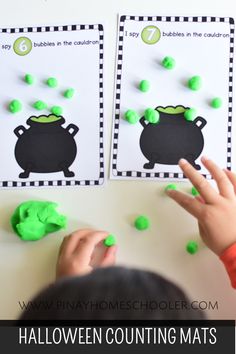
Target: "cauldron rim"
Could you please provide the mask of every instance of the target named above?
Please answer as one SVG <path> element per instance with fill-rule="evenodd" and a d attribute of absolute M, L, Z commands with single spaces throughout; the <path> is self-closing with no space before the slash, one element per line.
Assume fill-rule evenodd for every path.
<path fill-rule="evenodd" d="M 45 115 L 44 114 L 37 117 L 34 115 L 28 118 L 26 122 L 27 125 L 31 126 L 35 126 L 39 124 L 41 124 L 41 126 L 47 126 L 54 125 L 60 126 L 64 124 L 65 122 L 65 118 L 62 116 L 58 116 L 59 118 L 58 120 L 50 122 L 40 122 L 32 120 L 32 118 L 36 118 L 39 119 L 41 117 L 49 117 L 53 114 Z"/>

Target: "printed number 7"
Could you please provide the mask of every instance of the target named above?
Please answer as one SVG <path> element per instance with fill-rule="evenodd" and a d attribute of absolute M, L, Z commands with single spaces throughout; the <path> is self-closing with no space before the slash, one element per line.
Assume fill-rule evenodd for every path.
<path fill-rule="evenodd" d="M 148 28 L 147 31 L 150 32 L 149 36 L 148 37 L 148 41 L 151 41 L 156 31 L 156 28 Z"/>

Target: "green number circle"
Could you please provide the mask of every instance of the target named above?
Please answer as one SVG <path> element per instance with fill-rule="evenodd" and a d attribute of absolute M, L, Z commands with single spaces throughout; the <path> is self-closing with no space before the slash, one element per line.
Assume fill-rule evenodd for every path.
<path fill-rule="evenodd" d="M 16 39 L 13 45 L 14 52 L 18 55 L 23 56 L 29 54 L 32 49 L 32 44 L 31 40 L 26 37 L 18 37 L 20 38 Z"/>
<path fill-rule="evenodd" d="M 141 37 L 144 43 L 149 44 L 153 44 L 157 43 L 160 40 L 161 36 L 161 32 L 159 28 L 151 25 L 146 27 L 142 30 Z"/>

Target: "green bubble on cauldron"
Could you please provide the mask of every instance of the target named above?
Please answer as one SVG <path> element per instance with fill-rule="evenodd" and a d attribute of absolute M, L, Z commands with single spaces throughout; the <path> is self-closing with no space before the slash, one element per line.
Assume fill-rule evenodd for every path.
<path fill-rule="evenodd" d="M 196 188 L 197 187 L 192 187 L 191 192 L 192 195 L 195 196 L 195 197 L 200 195 L 200 194 Z"/>
<path fill-rule="evenodd" d="M 150 226 L 150 221 L 148 217 L 144 215 L 141 215 L 137 217 L 134 222 L 134 225 L 137 230 L 142 231 L 148 229 Z"/>
<path fill-rule="evenodd" d="M 150 82 L 147 80 L 143 80 L 139 83 L 139 87 L 140 91 L 145 92 L 149 91 L 150 87 Z"/>
<path fill-rule="evenodd" d="M 63 95 L 64 95 L 65 98 L 70 99 L 74 96 L 75 92 L 75 90 L 76 89 L 70 88 L 66 90 Z"/>
<path fill-rule="evenodd" d="M 175 59 L 173 57 L 167 56 L 162 60 L 162 64 L 164 68 L 170 70 L 174 68 L 176 64 Z"/>
<path fill-rule="evenodd" d="M 63 111 L 62 107 L 58 106 L 54 106 L 51 108 L 51 112 L 56 116 L 61 116 L 63 112 Z"/>
<path fill-rule="evenodd" d="M 19 205 L 14 212 L 12 216 L 10 221 L 13 229 L 18 236 L 23 240 L 28 241 L 34 241 L 38 240 L 42 238 L 48 234 L 59 230 L 66 227 L 67 221 L 66 216 L 59 214 L 56 210 L 57 204 L 52 202 L 32 201 L 28 201 Z"/>
<path fill-rule="evenodd" d="M 51 114 L 51 115 L 48 116 L 42 115 L 38 117 L 31 117 L 31 120 L 35 122 L 42 123 L 51 123 L 57 121 L 61 119 L 61 117 L 56 115 Z"/>
<path fill-rule="evenodd" d="M 48 78 L 46 82 L 49 87 L 54 88 L 58 86 L 58 82 L 56 78 L 52 77 L 51 77 L 49 78 Z"/>
<path fill-rule="evenodd" d="M 34 84 L 35 80 L 34 76 L 30 74 L 26 74 L 24 78 L 25 82 L 29 85 L 30 85 Z"/>
<path fill-rule="evenodd" d="M 200 89 L 202 86 L 202 78 L 200 76 L 196 75 L 196 76 L 191 77 L 188 82 L 188 87 L 192 90 L 196 91 Z"/>
<path fill-rule="evenodd" d="M 146 120 L 150 123 L 153 124 L 157 124 L 159 122 L 160 118 L 160 114 L 157 110 L 150 108 L 149 108 L 145 110 L 144 114 L 145 120 Z"/>
<path fill-rule="evenodd" d="M 180 105 L 175 107 L 171 106 L 164 107 L 160 106 L 155 109 L 162 113 L 171 114 L 180 114 L 185 112 L 186 110 L 186 108 Z"/>
<path fill-rule="evenodd" d="M 116 244 L 116 239 L 114 235 L 113 234 L 109 234 L 105 239 L 104 241 L 104 245 L 107 247 L 110 247 Z"/>
<path fill-rule="evenodd" d="M 188 253 L 193 255 L 194 254 L 198 252 L 199 248 L 199 246 L 197 242 L 195 241 L 189 241 L 186 246 L 186 250 Z"/>
<path fill-rule="evenodd" d="M 188 121 L 192 121 L 197 117 L 197 113 L 196 109 L 192 108 L 188 109 L 184 112 L 184 118 Z"/>
<path fill-rule="evenodd" d="M 127 122 L 131 124 L 136 124 L 139 120 L 140 119 L 138 113 L 135 111 L 131 109 L 130 109 L 126 111 L 124 117 Z"/>
<path fill-rule="evenodd" d="M 222 99 L 220 97 L 216 97 L 212 99 L 211 102 L 211 107 L 217 109 L 221 107 L 223 102 L 222 103 Z"/>
<path fill-rule="evenodd" d="M 43 101 L 41 100 L 37 100 L 39 101 L 36 101 L 33 105 L 34 108 L 38 110 L 43 110 L 47 108 L 47 104 Z"/>
<path fill-rule="evenodd" d="M 172 183 L 170 184 L 168 184 L 165 188 L 165 190 L 166 192 L 170 190 L 177 190 L 178 189 L 176 184 Z"/>
<path fill-rule="evenodd" d="M 20 101 L 16 99 L 15 99 L 10 102 L 8 107 L 10 112 L 12 113 L 16 113 L 21 111 L 22 109 L 22 105 L 21 101 Z"/>

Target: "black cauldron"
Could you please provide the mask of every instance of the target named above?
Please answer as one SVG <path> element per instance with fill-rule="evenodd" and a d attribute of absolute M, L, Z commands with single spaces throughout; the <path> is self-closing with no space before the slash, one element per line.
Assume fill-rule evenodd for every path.
<path fill-rule="evenodd" d="M 80 129 L 75 124 L 70 124 L 65 128 L 61 126 L 66 122 L 64 118 L 60 116 L 49 115 L 49 116 L 30 117 L 26 122 L 30 126 L 27 130 L 22 124 L 13 131 L 18 138 L 15 148 L 15 157 L 17 162 L 24 171 L 19 174 L 19 178 L 28 178 L 31 172 L 38 173 L 49 173 L 63 171 L 65 177 L 73 177 L 75 172 L 69 171 L 69 168 L 75 160 L 77 152 L 77 146 L 74 137 Z"/>
<path fill-rule="evenodd" d="M 148 123 L 143 116 L 140 120 L 140 122 L 144 129 L 143 130 L 140 137 L 140 147 L 143 154 L 149 162 L 144 164 L 144 169 L 153 169 L 156 163 L 170 165 L 177 165 L 180 158 L 185 158 L 198 170 L 202 169 L 199 165 L 194 162 L 198 158 L 202 151 L 204 146 L 204 138 L 201 130 L 207 123 L 205 119 L 201 117 L 197 117 L 192 121 L 187 121 L 184 117 L 184 113 L 187 108 L 182 106 L 172 107 L 173 106 L 165 107 L 159 107 L 154 108 L 160 113 L 160 121 L 156 124 Z"/>

